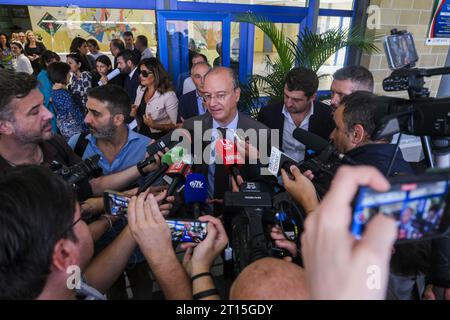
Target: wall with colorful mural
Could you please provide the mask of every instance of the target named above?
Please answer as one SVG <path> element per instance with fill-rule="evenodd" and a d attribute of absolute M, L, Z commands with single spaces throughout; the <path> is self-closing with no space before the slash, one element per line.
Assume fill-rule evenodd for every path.
<path fill-rule="evenodd" d="M 152 51 L 156 53 L 156 37 L 155 10 L 149 10 L 114 9 L 98 8 L 60 7 L 44 7 L 30 6 L 29 9 L 31 24 L 34 32 L 40 35 L 47 48 L 57 52 L 64 53 L 69 51 L 70 43 L 74 37 L 80 36 L 86 39 L 92 38 L 96 39 L 99 43 L 101 51 L 109 51 L 109 43 L 112 39 L 121 37 L 125 31 L 132 31 L 135 37 L 141 34 L 147 36 Z"/>

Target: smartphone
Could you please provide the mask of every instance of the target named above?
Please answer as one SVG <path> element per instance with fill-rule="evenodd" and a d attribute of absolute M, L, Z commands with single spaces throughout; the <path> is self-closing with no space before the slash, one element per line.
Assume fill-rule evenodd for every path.
<path fill-rule="evenodd" d="M 395 177 L 390 179 L 391 187 L 389 191 L 385 192 L 379 192 L 367 187 L 361 187 L 354 200 L 351 230 L 352 234 L 358 239 L 362 236 L 366 225 L 374 215 L 381 213 L 393 217 L 396 221 L 398 232 L 397 243 L 434 238 L 441 236 L 449 232 L 450 220 L 450 200 L 449 196 L 450 176 L 448 173 L 444 174 L 428 174 L 412 176 Z"/>
<path fill-rule="evenodd" d="M 404 33 L 387 36 L 384 41 L 384 45 L 385 51 L 387 58 L 389 67 L 394 70 L 402 68 L 409 65 L 413 65 L 419 60 L 418 55 L 415 47 L 414 40 L 412 34 L 408 32 L 404 32 Z"/>
<path fill-rule="evenodd" d="M 131 197 L 129 195 L 122 193 L 110 190 L 105 190 L 103 194 L 104 206 L 106 213 L 111 215 L 118 216 L 123 216 L 127 215 L 128 209 L 128 204 Z"/>
<path fill-rule="evenodd" d="M 205 239 L 207 234 L 207 228 L 208 222 L 204 222 L 197 220 L 185 220 L 165 219 L 170 229 L 172 236 L 172 241 L 177 242 L 187 242 L 198 243 Z"/>

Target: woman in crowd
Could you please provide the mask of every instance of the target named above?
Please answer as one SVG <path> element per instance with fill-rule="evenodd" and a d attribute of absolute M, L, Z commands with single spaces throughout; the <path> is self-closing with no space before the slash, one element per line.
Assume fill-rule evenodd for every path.
<path fill-rule="evenodd" d="M 70 71 L 71 67 L 67 64 L 62 62 L 54 62 L 48 65 L 47 71 L 50 80 L 53 84 L 52 91 L 52 103 L 55 109 L 57 118 L 57 125 L 62 135 L 66 140 L 70 139 L 73 135 L 84 132 L 86 129 L 84 122 L 84 118 L 79 105 L 75 101 L 72 95 L 67 88 L 67 85 L 70 79 Z"/>
<path fill-rule="evenodd" d="M 26 38 L 25 53 L 28 58 L 30 61 L 34 71 L 35 76 L 39 74 L 40 68 L 39 60 L 40 56 L 46 49 L 46 48 L 43 43 L 37 41 L 33 31 L 29 30 L 26 33 Z"/>
<path fill-rule="evenodd" d="M 167 73 L 159 61 L 155 58 L 149 58 L 141 61 L 139 65 L 140 71 L 140 85 L 137 90 L 137 94 L 134 106 L 132 108 L 131 116 L 136 117 L 139 128 L 139 133 L 146 135 L 153 139 L 158 139 L 167 132 L 176 127 L 177 116 L 178 112 L 178 100 L 172 87 Z"/>
<path fill-rule="evenodd" d="M 117 76 L 108 81 L 107 76 L 112 70 L 112 65 L 111 61 L 109 57 L 105 55 L 100 55 L 96 60 L 96 71 L 93 76 L 92 79 L 92 86 L 94 87 L 98 86 L 98 82 L 101 81 L 104 85 L 109 83 L 110 84 L 114 84 L 118 85 L 122 87 L 123 83 L 122 82 L 123 78 L 120 74 Z"/>
<path fill-rule="evenodd" d="M 25 56 L 23 47 L 21 43 L 17 41 L 15 41 L 10 44 L 12 55 L 13 53 L 13 66 L 15 71 L 18 72 L 25 72 L 29 74 L 33 74 L 34 71 L 28 58 Z"/>
<path fill-rule="evenodd" d="M 86 106 L 87 98 L 87 94 L 88 90 L 92 87 L 92 76 L 82 57 L 79 53 L 72 53 L 67 56 L 67 63 L 70 67 L 70 71 L 72 72 L 72 77 L 70 83 L 69 89 L 73 95 L 77 102 L 82 108 L 84 110 Z"/>
<path fill-rule="evenodd" d="M 60 62 L 60 56 L 53 51 L 47 50 L 42 53 L 40 58 L 40 62 L 41 70 L 37 77 L 40 84 L 39 87 L 40 92 L 44 95 L 44 105 L 51 111 L 54 116 L 52 120 L 52 132 L 57 133 L 56 116 L 55 110 L 51 100 L 52 89 L 53 85 L 50 80 L 48 76 L 47 69 L 50 64 L 54 62 Z"/>
<path fill-rule="evenodd" d="M 87 42 L 88 48 L 90 55 L 91 56 L 95 59 L 93 60 L 97 60 L 97 58 L 105 54 L 99 51 L 100 49 L 100 48 L 96 40 L 94 39 L 89 39 L 85 42 Z"/>
<path fill-rule="evenodd" d="M 80 57 L 83 62 L 83 63 L 87 65 L 89 71 L 93 72 L 95 69 L 95 60 L 92 56 L 88 55 L 89 51 L 88 49 L 88 45 L 87 41 L 83 38 L 79 37 L 75 37 L 72 41 L 70 48 L 70 52 L 73 53 L 79 53 L 81 57 Z"/>
<path fill-rule="evenodd" d="M 13 57 L 11 51 L 9 41 L 7 34 L 3 33 L 0 33 L 0 66 L 3 68 L 9 69 L 13 69 L 13 66 L 12 61 Z"/>

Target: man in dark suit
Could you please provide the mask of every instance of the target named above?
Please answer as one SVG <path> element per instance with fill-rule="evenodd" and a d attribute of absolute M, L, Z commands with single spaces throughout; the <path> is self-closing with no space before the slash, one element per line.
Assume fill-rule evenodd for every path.
<path fill-rule="evenodd" d="M 134 103 L 136 96 L 136 92 L 139 85 L 140 84 L 139 75 L 140 74 L 139 69 L 137 66 L 139 62 L 134 54 L 129 50 L 124 50 L 117 55 L 118 68 L 119 68 L 121 72 L 125 77 L 123 84 L 123 86 L 129 96 L 132 103 Z"/>
<path fill-rule="evenodd" d="M 212 67 L 206 62 L 201 62 L 193 65 L 191 69 L 191 78 L 195 85 L 196 89 L 181 96 L 179 102 L 179 115 L 181 122 L 189 118 L 204 114 L 206 111 L 203 100 L 204 82 L 204 78 L 206 74 Z"/>
<path fill-rule="evenodd" d="M 188 130 L 191 134 L 191 139 L 195 156 L 202 159 L 201 164 L 196 165 L 194 171 L 204 174 L 208 181 L 209 204 L 214 204 L 214 212 L 217 216 L 222 213 L 222 206 L 224 192 L 230 190 L 231 182 L 221 161 L 215 161 L 218 150 L 216 143 L 225 136 L 229 140 L 236 143 L 236 136 L 242 137 L 241 132 L 245 131 L 245 136 L 251 132 L 265 136 L 259 141 L 251 141 L 251 145 L 260 150 L 263 143 L 267 144 L 266 148 L 270 151 L 270 129 L 248 116 L 238 112 L 237 106 L 240 96 L 240 89 L 234 73 L 230 68 L 220 67 L 215 67 L 206 74 L 204 84 L 204 99 L 208 112 L 202 115 L 186 120 L 183 124 L 183 128 Z M 254 181 L 261 177 L 261 165 L 254 156 L 250 156 L 253 163 L 247 158 L 247 154 L 245 163 L 240 170 L 244 180 Z M 201 142 L 201 148 L 195 145 Z"/>
<path fill-rule="evenodd" d="M 141 53 L 135 46 L 134 37 L 132 32 L 131 31 L 127 31 L 125 32 L 124 32 L 123 36 L 125 44 L 125 49 L 132 51 L 132 52 L 135 56 L 138 62 L 139 61 L 141 60 Z"/>
<path fill-rule="evenodd" d="M 293 138 L 292 131 L 297 128 L 302 128 L 318 135 L 328 140 L 330 134 L 334 127 L 334 123 L 331 113 L 331 108 L 325 104 L 315 101 L 319 82 L 315 72 L 306 68 L 301 67 L 290 70 L 285 78 L 284 97 L 284 105 L 280 104 L 274 104 L 262 108 L 259 113 L 258 120 L 270 128 L 279 130 L 279 148 L 296 161 L 302 161 L 305 156 L 305 146 Z"/>

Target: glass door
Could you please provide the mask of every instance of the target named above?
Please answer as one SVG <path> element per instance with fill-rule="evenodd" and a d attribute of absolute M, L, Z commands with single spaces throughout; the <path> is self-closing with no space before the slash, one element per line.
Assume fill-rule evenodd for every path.
<path fill-rule="evenodd" d="M 230 14 L 197 12 L 186 12 L 160 11 L 157 14 L 158 32 L 158 40 L 159 56 L 162 63 L 168 72 L 173 82 L 174 86 L 179 87 L 181 81 L 190 73 L 190 60 L 195 53 L 200 53 L 205 55 L 212 66 L 222 65 L 225 66 L 230 66 L 230 54 L 223 54 L 221 52 L 230 53 L 230 43 L 231 21 Z"/>

